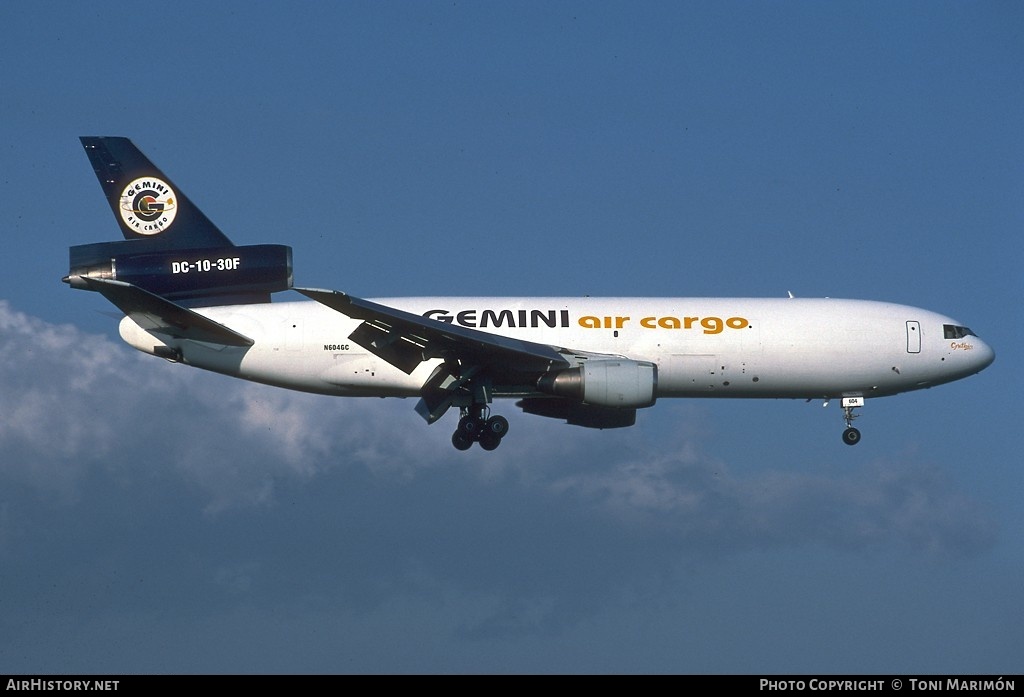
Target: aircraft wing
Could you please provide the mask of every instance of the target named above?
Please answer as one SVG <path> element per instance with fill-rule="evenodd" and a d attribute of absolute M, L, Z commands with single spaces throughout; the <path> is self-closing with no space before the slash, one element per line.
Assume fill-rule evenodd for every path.
<path fill-rule="evenodd" d="M 431 319 L 331 290 L 293 288 L 298 292 L 343 314 L 364 321 L 348 338 L 406 373 L 412 373 L 421 362 L 433 358 L 442 358 L 481 368 L 512 365 L 518 371 L 545 371 L 553 367 L 569 367 L 569 361 L 553 346 L 504 337 Z"/>
<path fill-rule="evenodd" d="M 99 292 L 140 326 L 148 331 L 179 338 L 237 347 L 248 347 L 253 345 L 254 341 L 217 322 L 132 284 L 121 281 L 82 276 L 81 279 L 89 289 Z"/>

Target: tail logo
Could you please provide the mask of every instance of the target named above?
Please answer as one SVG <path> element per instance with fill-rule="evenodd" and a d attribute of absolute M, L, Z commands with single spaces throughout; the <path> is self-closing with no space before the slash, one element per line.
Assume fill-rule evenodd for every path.
<path fill-rule="evenodd" d="M 177 197 L 172 188 L 165 182 L 156 178 L 148 177 L 134 180 L 125 187 L 120 198 L 120 214 L 123 222 L 136 233 L 144 235 L 156 235 L 168 229 L 175 218 L 177 207 Z"/>

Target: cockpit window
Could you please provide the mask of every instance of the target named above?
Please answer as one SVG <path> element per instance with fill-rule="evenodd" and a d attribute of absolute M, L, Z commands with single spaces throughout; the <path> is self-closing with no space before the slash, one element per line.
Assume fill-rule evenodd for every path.
<path fill-rule="evenodd" d="M 944 325 L 944 333 L 945 339 L 961 339 L 970 336 L 977 336 L 972 330 L 966 327 L 952 325 Z"/>

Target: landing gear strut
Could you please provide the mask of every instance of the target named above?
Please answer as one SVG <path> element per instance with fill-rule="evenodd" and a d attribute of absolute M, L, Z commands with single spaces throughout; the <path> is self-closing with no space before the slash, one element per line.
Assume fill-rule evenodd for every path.
<path fill-rule="evenodd" d="M 844 397 L 841 404 L 843 409 L 845 422 L 847 427 L 844 431 L 842 437 L 844 443 L 851 446 L 858 444 L 861 439 L 861 435 L 860 431 L 852 426 L 853 420 L 859 416 L 853 413 L 853 409 L 864 406 L 864 397 Z"/>
<path fill-rule="evenodd" d="M 489 406 L 492 399 L 492 384 L 490 376 L 480 371 L 479 367 L 464 367 L 457 360 L 451 359 L 436 367 L 421 390 L 421 399 L 415 410 L 430 423 L 436 422 L 453 406 L 460 408 L 460 419 L 451 439 L 453 446 L 460 451 L 468 450 L 475 443 L 479 443 L 482 449 L 490 451 L 497 448 L 509 429 L 508 420 L 501 416 L 491 416 Z"/>
<path fill-rule="evenodd" d="M 489 451 L 496 449 L 508 431 L 509 425 L 507 419 L 499 415 L 489 416 L 489 408 L 484 404 L 474 404 L 469 407 L 464 407 L 460 410 L 461 416 L 457 428 L 452 437 L 452 445 L 459 450 L 468 450 L 474 442 L 478 442 L 483 449 Z"/>

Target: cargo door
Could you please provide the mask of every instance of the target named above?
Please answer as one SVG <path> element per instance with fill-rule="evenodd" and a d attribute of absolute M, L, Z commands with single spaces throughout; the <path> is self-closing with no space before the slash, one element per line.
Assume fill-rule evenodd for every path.
<path fill-rule="evenodd" d="M 921 339 L 921 330 L 919 321 L 906 321 L 907 341 L 907 352 L 913 354 L 920 353 L 922 344 Z"/>

